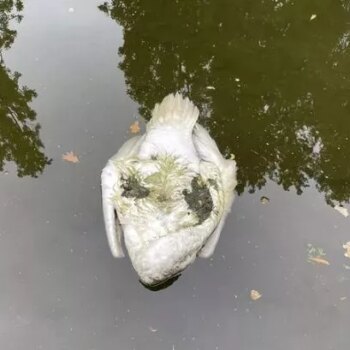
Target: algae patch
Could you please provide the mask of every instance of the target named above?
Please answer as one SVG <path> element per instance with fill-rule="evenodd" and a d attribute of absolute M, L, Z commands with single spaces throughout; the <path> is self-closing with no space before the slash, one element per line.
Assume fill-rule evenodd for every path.
<path fill-rule="evenodd" d="M 200 224 L 206 220 L 210 215 L 213 209 L 213 201 L 209 190 L 206 184 L 201 180 L 200 176 L 197 176 L 192 179 L 191 184 L 191 193 L 187 189 L 183 190 L 183 194 L 186 202 L 188 205 L 189 209 L 193 211 L 197 216 L 199 221 L 198 224 Z"/>
<path fill-rule="evenodd" d="M 128 198 L 133 198 L 140 199 L 144 198 L 148 196 L 150 192 L 147 188 L 141 185 L 140 182 L 135 175 L 131 175 L 130 177 L 126 178 L 122 178 L 122 183 L 121 187 L 123 190 L 121 196 Z"/>
<path fill-rule="evenodd" d="M 150 200 L 158 206 L 164 209 L 170 208 L 172 204 L 178 190 L 179 184 L 183 180 L 181 180 L 186 173 L 186 168 L 178 162 L 176 157 L 168 155 L 155 155 L 154 164 L 158 165 L 157 166 L 157 171 L 147 176 L 144 180 L 145 183 L 150 190 Z"/>
<path fill-rule="evenodd" d="M 209 178 L 208 181 L 209 185 L 213 187 L 214 187 L 215 190 L 218 191 L 218 185 L 215 179 Z"/>

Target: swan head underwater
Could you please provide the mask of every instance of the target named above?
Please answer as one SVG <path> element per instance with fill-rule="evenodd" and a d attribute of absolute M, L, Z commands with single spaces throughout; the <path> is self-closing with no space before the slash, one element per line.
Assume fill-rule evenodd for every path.
<path fill-rule="evenodd" d="M 160 104 L 156 104 L 144 135 L 134 137 L 127 141 L 113 157 L 109 159 L 102 172 L 102 196 L 104 219 L 108 242 L 113 256 L 123 258 L 122 235 L 132 264 L 143 284 L 150 286 L 160 285 L 176 276 L 195 260 L 197 256 L 206 258 L 211 256 L 217 243 L 227 215 L 231 209 L 236 185 L 236 162 L 223 157 L 216 144 L 207 131 L 197 122 L 199 111 L 190 100 L 177 93 L 168 95 Z"/>

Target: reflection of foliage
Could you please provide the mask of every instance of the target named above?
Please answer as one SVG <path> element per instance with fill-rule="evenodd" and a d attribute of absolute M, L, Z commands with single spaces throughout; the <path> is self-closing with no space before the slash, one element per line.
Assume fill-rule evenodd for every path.
<path fill-rule="evenodd" d="M 350 201 L 350 106 L 349 102 L 350 82 L 350 43 L 349 8 L 345 5 L 347 1 L 318 0 L 294 2 L 287 0 L 265 2 L 241 0 L 235 1 L 227 0 L 215 1 L 193 0 L 183 1 L 111 0 L 99 8 L 124 27 L 124 44 L 119 50 L 122 60 L 120 66 L 125 74 L 129 95 L 140 104 L 140 113 L 148 119 L 155 102 L 160 101 L 166 94 L 179 90 L 190 97 L 201 109 L 203 122 L 210 128 L 221 149 L 235 154 L 239 167 L 239 193 L 246 187 L 251 191 L 264 185 L 268 176 L 286 189 L 294 186 L 299 194 L 308 185 L 309 179 L 314 179 L 329 203 L 336 201 Z M 310 22 L 311 13 L 317 13 L 317 18 Z"/>
<path fill-rule="evenodd" d="M 24 87 L 20 87 L 18 82 L 20 75 L 19 73 L 12 73 L 5 66 L 1 55 L 0 70 L 0 172 L 4 167 L 5 161 L 13 161 L 17 164 L 18 170 L 18 176 L 31 176 L 35 177 L 42 172 L 45 166 L 51 162 L 42 152 L 43 145 L 39 137 L 40 124 L 35 124 L 36 114 L 30 107 L 29 104 L 36 95 L 35 91 Z M 21 21 L 21 16 L 15 11 L 21 11 L 23 7 L 22 1 L 0 0 L 0 56 L 3 49 L 9 48 L 16 36 L 16 31 L 9 29 L 10 22 L 15 19 Z"/>
<path fill-rule="evenodd" d="M 49 161 L 40 150 L 43 146 L 39 137 L 40 124 L 31 125 L 31 122 L 35 120 L 36 114 L 27 104 L 36 96 L 36 92 L 25 87 L 19 88 L 18 83 L 19 73 L 12 74 L 0 65 L 0 164 L 0 170 L 3 170 L 4 165 L 4 161 L 14 161 L 18 167 L 18 174 L 20 177 L 28 175 L 36 177 L 41 172 Z"/>
<path fill-rule="evenodd" d="M 22 17 L 18 12 L 22 11 L 23 7 L 22 1 L 18 0 L 17 1 L 11 0 L 0 0 L 0 49 L 4 48 L 5 49 L 9 48 L 13 42 L 16 36 L 16 31 L 9 28 L 10 22 L 14 20 L 21 21 Z"/>

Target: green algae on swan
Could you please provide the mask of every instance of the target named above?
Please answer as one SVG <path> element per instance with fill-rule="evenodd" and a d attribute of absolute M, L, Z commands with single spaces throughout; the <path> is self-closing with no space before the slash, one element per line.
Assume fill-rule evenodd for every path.
<path fill-rule="evenodd" d="M 198 224 L 200 224 L 208 218 L 213 209 L 213 201 L 208 187 L 200 176 L 197 176 L 192 179 L 191 184 L 191 193 L 187 189 L 183 190 L 184 199 L 188 205 L 189 209 L 193 211 L 196 215 L 198 219 Z M 215 180 L 209 179 L 211 180 L 215 182 Z"/>

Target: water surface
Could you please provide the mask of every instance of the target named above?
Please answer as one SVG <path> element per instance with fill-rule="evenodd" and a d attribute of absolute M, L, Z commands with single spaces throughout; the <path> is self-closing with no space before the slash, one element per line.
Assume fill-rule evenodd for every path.
<path fill-rule="evenodd" d="M 0 305 L 0 346 L 5 349 L 160 349 L 291 349 L 349 349 L 348 328 L 350 320 L 350 260 L 344 256 L 343 244 L 350 240 L 350 221 L 335 210 L 334 205 L 341 204 L 349 209 L 350 187 L 350 5 L 349 1 L 183 1 L 84 1 L 80 0 L 15 2 L 0 0 L 0 274 L 2 278 Z M 110 254 L 104 232 L 100 200 L 100 172 L 106 161 L 130 135 L 129 127 L 136 119 L 144 126 L 155 103 L 173 91 L 180 91 L 194 101 L 201 110 L 200 122 L 208 128 L 225 155 L 234 154 L 239 167 L 237 197 L 213 258 L 209 260 L 199 260 L 170 287 L 158 292 L 147 290 L 138 281 L 128 259 L 114 260 Z M 308 244 L 323 249 L 328 265 L 307 262 L 311 252 Z M 81 160 L 76 164 L 63 162 L 62 154 L 73 150 Z M 255 302 L 250 299 L 251 289 L 257 289 L 263 297 Z"/>

